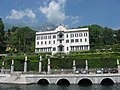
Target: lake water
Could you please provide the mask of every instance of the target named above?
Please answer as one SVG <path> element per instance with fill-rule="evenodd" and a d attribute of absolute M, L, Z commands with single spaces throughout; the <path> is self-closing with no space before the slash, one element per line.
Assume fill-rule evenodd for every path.
<path fill-rule="evenodd" d="M 52 85 L 45 85 L 47 86 L 34 84 L 28 85 L 22 85 L 8 84 L 0 84 L 0 90 L 120 90 L 120 84 L 116 84 L 111 86 L 107 86 L 97 85 L 86 86 L 72 85 L 66 86 Z"/>

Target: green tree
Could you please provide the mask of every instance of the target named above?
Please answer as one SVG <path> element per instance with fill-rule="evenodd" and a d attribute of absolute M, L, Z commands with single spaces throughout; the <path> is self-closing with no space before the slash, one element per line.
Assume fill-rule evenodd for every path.
<path fill-rule="evenodd" d="M 5 47 L 4 36 L 4 32 L 5 34 L 4 29 L 4 24 L 2 20 L 2 18 L 0 18 L 0 51 L 2 51 L 3 51 Z M 0 52 L 0 53 L 1 53 L 2 52 Z"/>
<path fill-rule="evenodd" d="M 11 52 L 20 52 L 18 53 L 24 52 L 25 53 L 34 52 L 33 49 L 34 45 L 33 47 L 33 43 L 35 43 L 35 31 L 34 31 L 28 27 L 20 27 L 22 28 L 17 28 L 13 31 L 15 32 L 11 32 L 13 33 L 9 36 L 11 37 L 8 37 L 8 41 L 7 39 L 8 44 L 11 48 Z M 14 27 L 10 30 L 14 30 L 12 29 L 16 27 Z"/>
<path fill-rule="evenodd" d="M 0 35 L 3 36 L 4 36 L 4 24 L 2 20 L 2 18 L 0 18 Z"/>
<path fill-rule="evenodd" d="M 103 32 L 103 38 L 104 44 L 109 45 L 113 44 L 114 42 L 114 35 L 113 30 L 106 27 L 105 28 Z"/>
<path fill-rule="evenodd" d="M 90 36 L 89 34 L 90 41 L 90 45 L 91 49 L 96 49 L 97 48 L 98 49 L 106 45 L 110 45 L 115 43 L 116 40 L 116 38 L 118 43 L 120 40 L 120 31 L 118 31 L 114 32 L 114 30 L 106 27 L 105 28 L 101 26 L 93 24 L 93 25 L 89 26 L 85 26 L 81 27 L 84 28 L 88 27 L 89 28 L 89 32 Z M 116 36 L 117 37 L 114 37 L 114 33 Z"/>
<path fill-rule="evenodd" d="M 99 47 L 99 46 L 104 44 L 103 41 L 102 35 L 103 33 L 103 28 L 101 26 L 97 25 L 91 25 L 90 27 L 89 25 L 90 38 L 90 43 L 91 47 Z"/>
<path fill-rule="evenodd" d="M 114 37 L 116 44 L 119 44 L 120 42 L 120 29 L 118 30 L 114 30 Z"/>

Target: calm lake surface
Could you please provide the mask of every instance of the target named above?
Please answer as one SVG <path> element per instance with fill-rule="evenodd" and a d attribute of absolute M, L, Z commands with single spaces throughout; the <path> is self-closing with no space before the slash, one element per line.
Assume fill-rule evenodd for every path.
<path fill-rule="evenodd" d="M 64 86 L 54 85 L 50 85 L 44 86 L 35 84 L 27 85 L 22 85 L 8 84 L 0 84 L 0 90 L 120 90 L 120 84 L 117 84 L 110 86 L 94 85 L 90 86 L 82 86 L 76 85 Z"/>

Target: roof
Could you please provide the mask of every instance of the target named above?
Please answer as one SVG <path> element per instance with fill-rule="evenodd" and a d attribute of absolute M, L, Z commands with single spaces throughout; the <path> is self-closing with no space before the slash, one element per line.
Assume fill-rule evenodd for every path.
<path fill-rule="evenodd" d="M 90 29 L 86 28 L 82 28 L 72 29 L 67 29 L 63 26 L 61 25 L 57 27 L 54 31 L 50 31 L 40 32 L 36 32 L 36 34 L 54 34 L 55 33 L 56 34 L 58 32 L 62 32 L 60 31 L 65 32 L 71 32 L 84 31 L 88 31 Z"/>

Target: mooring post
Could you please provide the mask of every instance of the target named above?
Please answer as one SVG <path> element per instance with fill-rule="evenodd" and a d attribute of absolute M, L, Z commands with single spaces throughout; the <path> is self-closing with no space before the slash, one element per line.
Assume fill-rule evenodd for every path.
<path fill-rule="evenodd" d="M 39 73 L 41 73 L 42 69 L 42 56 L 40 56 L 39 65 Z"/>
<path fill-rule="evenodd" d="M 27 56 L 25 56 L 24 67 L 24 72 L 27 72 Z"/>
<path fill-rule="evenodd" d="M 48 72 L 46 73 L 50 74 L 50 58 L 48 58 Z"/>
<path fill-rule="evenodd" d="M 14 69 L 14 60 L 12 60 L 11 67 L 11 73 L 13 73 Z"/>

